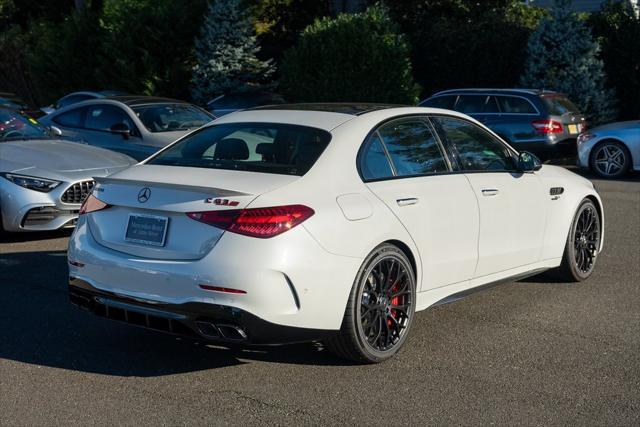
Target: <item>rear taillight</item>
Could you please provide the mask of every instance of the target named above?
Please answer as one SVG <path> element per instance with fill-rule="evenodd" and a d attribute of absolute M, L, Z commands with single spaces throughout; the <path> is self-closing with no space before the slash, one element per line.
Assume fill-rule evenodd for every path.
<path fill-rule="evenodd" d="M 103 202 L 94 196 L 90 194 L 85 200 L 81 206 L 79 211 L 79 215 L 82 215 L 102 210 L 111 206 Z"/>
<path fill-rule="evenodd" d="M 542 120 L 538 121 L 535 121 L 530 124 L 535 128 L 538 133 L 545 134 L 554 134 L 563 132 L 563 127 L 561 123 L 556 121 L 550 120 Z"/>
<path fill-rule="evenodd" d="M 260 238 L 269 238 L 285 232 L 298 225 L 313 215 L 314 213 L 313 209 L 303 205 L 289 205 L 285 206 L 243 209 L 235 210 L 224 210 L 186 213 L 190 218 L 228 231 L 248 236 Z"/>

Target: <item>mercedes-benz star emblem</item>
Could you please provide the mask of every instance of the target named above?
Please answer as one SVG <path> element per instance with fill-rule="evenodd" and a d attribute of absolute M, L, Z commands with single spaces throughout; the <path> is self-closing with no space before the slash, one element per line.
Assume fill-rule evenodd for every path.
<path fill-rule="evenodd" d="M 151 191 L 150 188 L 146 187 L 144 188 L 142 188 L 138 194 L 138 200 L 140 203 L 144 203 L 148 201 L 151 195 Z"/>

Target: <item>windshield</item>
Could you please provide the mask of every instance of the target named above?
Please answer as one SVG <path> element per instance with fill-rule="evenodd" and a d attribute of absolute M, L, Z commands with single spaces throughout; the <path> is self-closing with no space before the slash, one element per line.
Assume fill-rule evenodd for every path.
<path fill-rule="evenodd" d="M 27 118 L 16 112 L 9 110 L 0 108 L 0 141 L 19 139 L 29 139 L 44 138 L 48 136 L 46 129 L 39 124 L 35 119 Z"/>
<path fill-rule="evenodd" d="M 330 141 L 331 135 L 325 131 L 304 126 L 266 123 L 233 123 L 207 127 L 184 138 L 166 150 L 159 153 L 147 163 L 154 165 L 165 165 L 248 171 L 302 176 L 313 166 Z"/>
<path fill-rule="evenodd" d="M 170 104 L 155 104 L 136 107 L 132 107 L 134 111 L 145 126 L 151 132 L 165 132 L 186 130 L 198 128 L 214 119 L 202 110 L 192 105 Z"/>
<path fill-rule="evenodd" d="M 567 98 L 562 96 L 545 96 L 541 98 L 547 109 L 549 114 L 554 115 L 560 116 L 569 113 L 578 113 L 579 111 L 577 107 Z"/>

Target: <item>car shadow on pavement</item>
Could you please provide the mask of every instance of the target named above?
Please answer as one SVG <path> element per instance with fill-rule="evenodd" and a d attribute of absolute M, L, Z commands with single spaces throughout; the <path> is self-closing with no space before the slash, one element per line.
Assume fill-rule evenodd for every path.
<path fill-rule="evenodd" d="M 67 295 L 67 274 L 66 253 L 62 251 L 44 251 L 0 254 L 0 354 L 0 358 L 37 365 L 108 375 L 150 377 L 205 370 L 259 361 L 288 364 L 321 365 L 348 365 L 348 363 L 333 356 L 316 344 L 311 343 L 272 347 L 229 349 L 171 336 L 96 317 L 70 304 Z"/>
<path fill-rule="evenodd" d="M 0 232 L 0 243 L 17 243 L 41 240 L 47 240 L 65 238 L 69 237 L 74 229 L 61 229 L 63 230 L 40 232 L 30 232 L 12 233 Z"/>

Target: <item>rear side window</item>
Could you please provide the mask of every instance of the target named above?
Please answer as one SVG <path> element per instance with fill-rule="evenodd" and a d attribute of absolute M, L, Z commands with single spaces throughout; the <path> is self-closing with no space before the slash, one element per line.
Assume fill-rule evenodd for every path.
<path fill-rule="evenodd" d="M 498 96 L 497 99 L 502 113 L 513 114 L 537 114 L 537 112 L 531 103 L 527 100 L 523 98 L 518 97 L 506 96 Z"/>
<path fill-rule="evenodd" d="M 206 127 L 187 136 L 166 150 L 153 157 L 147 164 L 181 166 L 205 168 L 248 171 L 302 176 L 312 167 L 330 142 L 331 136 L 328 132 L 319 129 L 303 126 L 266 123 L 230 123 Z"/>
<path fill-rule="evenodd" d="M 433 98 L 428 99 L 419 105 L 422 107 L 426 107 L 446 109 L 453 109 L 454 104 L 457 96 L 438 96 Z"/>
<path fill-rule="evenodd" d="M 58 124 L 65 127 L 80 128 L 83 126 L 83 123 L 85 108 L 76 108 L 61 114 L 60 114 L 53 118 L 53 121 Z"/>
<path fill-rule="evenodd" d="M 515 171 L 515 163 L 511 151 L 504 145 L 478 126 L 465 120 L 449 117 L 433 117 L 434 121 L 443 138 L 454 153 L 460 168 L 464 171 Z"/>
<path fill-rule="evenodd" d="M 372 135 L 364 146 L 361 164 L 361 170 L 363 178 L 368 180 L 389 178 L 393 176 L 393 172 L 383 145 L 379 137 L 377 132 Z"/>
<path fill-rule="evenodd" d="M 578 113 L 579 111 L 577 107 L 568 98 L 561 96 L 543 96 L 542 99 L 544 105 L 546 109 L 550 115 L 556 115 L 560 116 L 567 113 Z"/>
<path fill-rule="evenodd" d="M 378 132 L 388 152 L 397 176 L 408 176 L 434 173 L 447 172 L 448 168 L 444 155 L 437 140 L 431 130 L 422 119 L 402 119 L 387 124 L 380 128 Z"/>

